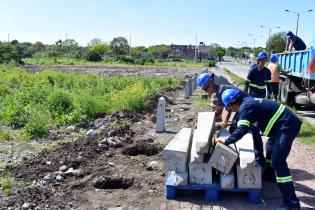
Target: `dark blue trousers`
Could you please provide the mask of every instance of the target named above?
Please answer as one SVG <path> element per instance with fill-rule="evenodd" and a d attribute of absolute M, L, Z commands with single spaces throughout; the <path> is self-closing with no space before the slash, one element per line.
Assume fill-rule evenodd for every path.
<path fill-rule="evenodd" d="M 290 207 L 300 207 L 299 199 L 296 196 L 292 177 L 287 164 L 286 160 L 290 152 L 293 141 L 298 134 L 300 130 L 301 125 L 301 121 L 297 120 L 292 120 L 284 123 L 269 139 L 266 146 L 266 150 L 267 154 L 266 153 L 267 165 L 266 170 L 268 170 L 268 165 L 270 168 L 270 163 L 275 172 L 277 184 L 283 196 L 283 201 L 285 206 Z"/>

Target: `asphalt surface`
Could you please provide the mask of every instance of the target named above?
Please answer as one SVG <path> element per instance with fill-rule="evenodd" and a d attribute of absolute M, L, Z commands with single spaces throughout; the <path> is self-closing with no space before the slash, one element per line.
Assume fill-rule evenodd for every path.
<path fill-rule="evenodd" d="M 220 63 L 230 71 L 235 74 L 245 79 L 246 79 L 249 68 L 249 66 L 246 66 L 233 61 L 225 61 Z M 307 108 L 302 108 L 297 110 L 297 113 L 302 116 L 312 124 L 315 125 L 315 109 Z"/>

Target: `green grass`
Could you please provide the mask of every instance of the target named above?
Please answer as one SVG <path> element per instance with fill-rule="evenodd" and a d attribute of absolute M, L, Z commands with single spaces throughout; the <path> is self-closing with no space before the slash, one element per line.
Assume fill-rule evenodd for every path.
<path fill-rule="evenodd" d="M 12 135 L 10 131 L 5 129 L 1 129 L 0 127 L 0 142 L 4 141 L 8 141 L 12 139 Z"/>
<path fill-rule="evenodd" d="M 6 125 L 23 128 L 25 134 L 31 138 L 36 137 L 40 138 L 47 136 L 50 126 L 56 124 L 70 124 L 95 119 L 96 116 L 112 113 L 120 109 L 127 108 L 139 111 L 144 109 L 147 96 L 153 93 L 169 87 L 174 87 L 180 84 L 181 79 L 132 77 L 102 77 L 92 74 L 69 73 L 46 70 L 41 72 L 31 73 L 15 67 L 0 66 L 0 119 L 1 123 Z M 4 139 L 8 139 L 10 135 L 6 132 L 1 132 L 0 137 L 2 135 Z M 28 138 L 22 134 L 18 136 L 22 141 Z"/>
<path fill-rule="evenodd" d="M 153 63 L 146 63 L 143 65 L 138 64 L 124 63 L 120 61 L 104 60 L 97 62 L 93 62 L 81 59 L 65 58 L 27 58 L 23 60 L 26 64 L 35 65 L 54 65 L 58 64 L 67 65 L 80 65 L 87 64 L 91 65 L 95 64 L 102 64 L 112 66 L 124 66 L 128 67 L 137 66 L 151 66 L 172 67 L 203 67 L 207 66 L 209 62 L 204 60 L 201 62 L 196 62 L 193 60 L 189 60 L 183 59 L 180 61 L 173 61 L 172 59 L 168 59 L 162 60 L 163 59 L 158 59 Z"/>
<path fill-rule="evenodd" d="M 201 96 L 191 96 L 191 99 L 194 104 L 199 108 L 205 109 L 207 108 L 209 109 L 212 104 L 212 100 L 208 98 L 206 99 L 201 98 Z"/>
<path fill-rule="evenodd" d="M 0 181 L 0 183 L 2 187 L 2 194 L 6 197 L 8 197 L 10 195 L 11 191 L 11 185 L 10 180 L 5 178 L 1 178 Z"/>
<path fill-rule="evenodd" d="M 242 78 L 233 73 L 227 69 L 225 68 L 224 70 L 225 72 L 230 78 L 233 82 L 234 83 L 239 86 L 242 87 L 244 87 L 245 80 Z"/>
<path fill-rule="evenodd" d="M 310 123 L 306 120 L 302 118 L 303 123 L 301 127 L 300 134 L 299 132 L 298 138 L 302 143 L 310 145 L 315 149 L 315 126 Z"/>

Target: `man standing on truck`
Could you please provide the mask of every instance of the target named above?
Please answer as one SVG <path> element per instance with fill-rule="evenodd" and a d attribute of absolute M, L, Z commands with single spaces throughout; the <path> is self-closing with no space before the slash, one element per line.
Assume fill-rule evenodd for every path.
<path fill-rule="evenodd" d="M 306 48 L 306 46 L 304 42 L 300 37 L 296 36 L 290 31 L 287 34 L 288 39 L 287 42 L 286 47 L 286 51 L 290 51 L 291 52 L 294 47 L 295 52 L 296 51 L 299 51 L 307 49 Z"/>
<path fill-rule="evenodd" d="M 257 57 L 257 64 L 252 65 L 250 68 L 245 85 L 244 92 L 247 93 L 252 96 L 258 98 L 265 98 L 266 96 L 266 88 L 267 86 L 268 94 L 268 99 L 270 96 L 271 90 L 270 86 L 271 80 L 271 74 L 269 70 L 265 66 L 267 59 L 267 54 L 264 52 L 260 52 Z"/>
<path fill-rule="evenodd" d="M 222 96 L 222 100 L 226 108 L 239 113 L 239 118 L 236 129 L 227 139 L 217 138 L 215 142 L 227 145 L 237 142 L 248 132 L 250 127 L 253 123 L 257 123 L 261 131 L 264 132 L 264 135 L 269 137 L 268 142 L 272 141 L 272 166 L 276 174 L 276 178 L 277 184 L 283 196 L 283 208 L 279 208 L 282 210 L 291 210 L 300 209 L 300 203 L 295 193 L 292 177 L 287 164 L 286 160 L 290 152 L 293 141 L 298 134 L 302 123 L 300 119 L 291 111 L 286 107 L 270 100 L 249 97 L 243 94 L 240 90 L 228 89 L 223 92 Z"/>
<path fill-rule="evenodd" d="M 197 78 L 197 82 L 198 86 L 202 88 L 206 93 L 211 94 L 216 94 L 216 99 L 217 99 L 215 103 L 216 107 L 217 107 L 215 111 L 216 116 L 221 116 L 222 113 L 224 109 L 224 104 L 222 100 L 222 94 L 225 90 L 230 89 L 241 91 L 240 89 L 232 85 L 226 85 L 218 83 L 213 79 L 217 76 L 213 73 L 201 73 Z M 259 164 L 264 168 L 266 164 L 266 160 L 263 154 L 263 144 L 259 129 L 256 125 L 252 125 L 251 128 L 251 132 L 253 136 L 254 143 L 254 147 L 257 152 L 256 153 L 256 159 Z M 227 115 L 223 121 L 219 123 L 220 127 L 225 128 L 228 126 L 228 121 L 231 115 L 231 110 L 226 110 L 228 114 Z M 235 128 L 236 130 L 236 124 L 235 126 L 231 125 L 230 128 L 230 132 L 233 132 Z M 236 113 L 233 121 L 238 119 L 238 114 Z M 244 91 L 242 93 L 245 95 Z"/>
<path fill-rule="evenodd" d="M 278 63 L 278 56 L 274 54 L 273 53 L 270 57 L 270 64 L 266 67 L 270 70 L 271 76 L 271 88 L 273 99 L 273 101 L 277 101 L 278 94 L 279 90 L 279 74 L 281 71 L 281 67 Z"/>

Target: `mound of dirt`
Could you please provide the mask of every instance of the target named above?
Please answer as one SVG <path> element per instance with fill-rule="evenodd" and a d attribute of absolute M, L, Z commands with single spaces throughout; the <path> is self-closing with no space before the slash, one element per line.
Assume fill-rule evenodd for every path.
<path fill-rule="evenodd" d="M 157 107 L 158 101 L 160 97 L 164 97 L 165 100 L 167 104 L 173 105 L 175 104 L 167 95 L 165 91 L 161 91 L 163 92 L 155 93 L 147 97 L 146 108 L 145 106 L 145 111 L 151 113 L 149 112 L 153 112 Z"/>
<path fill-rule="evenodd" d="M 155 144 L 153 143 L 153 139 L 141 139 L 137 140 L 130 146 L 123 149 L 122 153 L 126 155 L 133 156 L 141 155 L 152 156 L 157 154 L 162 150 L 162 146 L 157 144 Z"/>
<path fill-rule="evenodd" d="M 99 151 L 98 141 L 94 139 L 90 138 L 83 138 L 76 141 L 67 143 L 63 145 L 58 149 L 53 151 L 43 150 L 40 155 L 32 159 L 26 160 L 16 167 L 11 170 L 12 174 L 16 180 L 27 182 L 31 182 L 40 178 L 42 178 L 51 172 L 58 171 L 59 167 L 63 165 L 66 165 L 75 169 L 79 167 L 84 166 L 90 160 L 96 158 L 100 155 Z"/>
<path fill-rule="evenodd" d="M 126 189 L 132 186 L 134 182 L 134 178 L 114 177 L 101 176 L 96 178 L 93 181 L 93 186 L 98 189 Z"/>
<path fill-rule="evenodd" d="M 115 112 L 111 115 L 111 119 L 128 119 L 133 122 L 137 122 L 145 118 L 144 117 L 142 114 L 141 114 L 133 110 L 127 109 L 123 109 L 121 110 L 120 110 L 116 112 Z"/>

